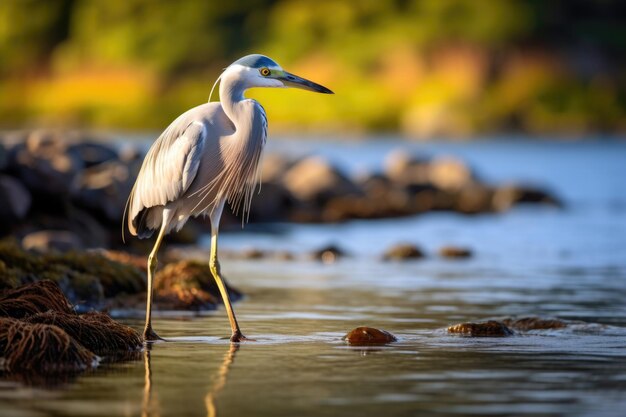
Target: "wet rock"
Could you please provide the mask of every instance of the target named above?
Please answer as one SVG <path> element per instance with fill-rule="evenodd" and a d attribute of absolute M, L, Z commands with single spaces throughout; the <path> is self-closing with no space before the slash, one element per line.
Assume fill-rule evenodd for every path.
<path fill-rule="evenodd" d="M 471 249 L 463 247 L 451 246 L 445 246 L 439 249 L 439 255 L 444 258 L 449 258 L 458 259 L 469 258 L 473 255 Z"/>
<path fill-rule="evenodd" d="M 304 202 L 310 202 L 318 204 L 322 204 L 331 198 L 353 194 L 360 194 L 360 189 L 345 176 L 335 167 L 321 157 L 308 157 L 298 162 L 285 172 L 282 183 L 289 192 L 297 199 Z"/>
<path fill-rule="evenodd" d="M 329 245 L 313 251 L 310 255 L 310 259 L 318 260 L 326 264 L 330 264 L 336 262 L 341 258 L 346 256 L 346 252 L 337 246 L 333 245 Z"/>
<path fill-rule="evenodd" d="M 272 258 L 276 260 L 283 261 L 290 261 L 294 259 L 296 259 L 295 258 L 294 254 L 288 251 L 277 251 L 272 254 Z"/>
<path fill-rule="evenodd" d="M 4 170 L 7 167 L 8 163 L 7 151 L 5 147 L 1 142 L 0 144 L 0 171 Z"/>
<path fill-rule="evenodd" d="M 22 242 L 22 247 L 26 250 L 33 250 L 42 253 L 53 251 L 64 252 L 81 249 L 83 246 L 82 242 L 78 236 L 69 231 L 51 230 L 44 230 L 31 233 L 23 237 Z"/>
<path fill-rule="evenodd" d="M 472 214 L 485 213 L 493 211 L 492 201 L 494 193 L 492 189 L 483 185 L 474 183 L 463 187 L 458 193 L 457 200 L 454 210 L 464 214 Z"/>
<path fill-rule="evenodd" d="M 110 161 L 85 169 L 76 179 L 72 187 L 72 198 L 79 205 L 102 215 L 108 220 L 114 223 L 120 222 L 123 214 L 128 196 L 132 188 L 134 179 L 130 174 L 128 166 L 118 161 Z"/>
<path fill-rule="evenodd" d="M 261 185 L 260 195 L 253 199 L 251 207 L 250 216 L 251 221 L 264 222 L 284 220 L 288 215 L 289 210 L 295 205 L 295 200 L 291 194 L 282 184 L 274 182 L 264 182 Z"/>
<path fill-rule="evenodd" d="M 400 243 L 402 244 L 397 244 L 389 248 L 383 255 L 383 260 L 389 261 L 390 259 L 395 261 L 400 260 L 420 259 L 424 257 L 423 252 L 416 246 L 412 244 L 404 243 Z"/>
<path fill-rule="evenodd" d="M 413 155 L 403 150 L 395 150 L 388 154 L 384 162 L 384 174 L 395 184 L 404 185 L 421 184 L 425 184 L 429 182 L 430 161 L 427 157 Z"/>
<path fill-rule="evenodd" d="M 432 161 L 430 164 L 428 174 L 428 178 L 431 183 L 437 187 L 446 190 L 459 190 L 471 182 L 473 177 L 470 169 L 464 162 L 458 159 L 450 157 L 443 157 Z"/>
<path fill-rule="evenodd" d="M 133 266 L 142 271 L 147 273 L 147 256 L 139 255 L 134 255 L 127 252 L 111 250 L 96 250 L 95 252 L 101 255 L 110 260 L 120 263 Z"/>
<path fill-rule="evenodd" d="M 155 279 L 155 300 L 158 307 L 162 309 L 206 310 L 215 309 L 218 304 L 222 303 L 221 295 L 212 275 L 208 264 L 189 260 L 184 260 L 179 262 L 169 264 L 157 272 Z M 241 293 L 226 283 L 230 299 L 234 302 L 242 297 Z"/>
<path fill-rule="evenodd" d="M 510 209 L 515 205 L 523 203 L 537 203 L 544 204 L 556 207 L 563 207 L 562 202 L 556 197 L 552 195 L 547 191 L 535 187 L 515 185 L 511 185 L 498 188 L 493 195 L 492 204 L 495 211 L 505 211 Z"/>
<path fill-rule="evenodd" d="M 55 253 L 35 254 L 27 252 L 11 242 L 0 242 L 0 260 L 2 273 L 0 273 L 0 288 L 12 288 L 19 285 L 46 279 L 57 283 L 72 303 L 78 305 L 79 310 L 87 311 L 93 308 L 99 309 L 104 307 L 108 300 L 118 296 L 141 293 L 145 292 L 145 275 L 135 267 L 112 261 L 96 253 L 84 252 L 70 252 L 62 254 Z"/>
<path fill-rule="evenodd" d="M 272 154 L 268 154 L 263 157 L 261 168 L 261 177 L 263 181 L 268 183 L 279 182 L 283 177 L 286 172 L 294 163 L 293 161 L 284 156 L 274 153 Z"/>
<path fill-rule="evenodd" d="M 567 323 L 561 320 L 555 319 L 544 319 L 537 317 L 524 317 L 526 318 L 514 319 L 510 318 L 502 320 L 505 325 L 518 331 L 542 330 L 546 330 L 561 329 L 567 327 Z"/>
<path fill-rule="evenodd" d="M 356 346 L 377 345 L 382 345 L 397 341 L 397 338 L 392 334 L 384 330 L 368 327 L 357 327 L 351 331 L 343 338 L 348 344 Z"/>
<path fill-rule="evenodd" d="M 84 166 L 88 168 L 94 166 L 107 162 L 117 160 L 118 156 L 116 151 L 110 147 L 100 143 L 88 141 L 83 141 L 69 145 L 67 151 L 83 162 Z"/>
<path fill-rule="evenodd" d="M 267 256 L 267 253 L 259 249 L 255 248 L 250 248 L 243 250 L 240 254 L 241 258 L 253 260 L 254 259 L 261 259 Z"/>
<path fill-rule="evenodd" d="M 69 193 L 71 184 L 84 165 L 82 161 L 75 155 L 68 153 L 68 143 L 59 133 L 48 131 L 34 131 L 28 137 L 24 143 L 16 145 L 12 150 L 13 156 L 12 161 L 13 169 L 21 180 L 31 191 L 58 198 Z"/>
<path fill-rule="evenodd" d="M 468 322 L 451 326 L 447 329 L 449 333 L 458 334 L 471 337 L 504 337 L 511 336 L 515 333 L 503 323 L 495 320 L 489 320 L 491 321 L 476 323 Z"/>
<path fill-rule="evenodd" d="M 0 206 L 0 223 L 5 222 L 10 222 L 23 219 L 25 218 L 31 206 L 31 197 L 30 193 L 19 180 L 7 175 L 0 175 L 0 199 L 3 203 Z"/>

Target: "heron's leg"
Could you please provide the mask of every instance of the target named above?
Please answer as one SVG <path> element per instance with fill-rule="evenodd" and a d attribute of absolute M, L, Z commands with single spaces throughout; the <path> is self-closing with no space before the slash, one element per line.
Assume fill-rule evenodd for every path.
<path fill-rule="evenodd" d="M 148 258 L 147 269 L 148 269 L 147 282 L 146 320 L 143 335 L 144 340 L 149 341 L 153 341 L 161 339 L 152 328 L 151 321 L 151 316 L 153 292 L 153 281 L 158 263 L 157 256 L 158 251 L 168 226 L 169 220 L 169 211 L 164 209 L 162 225 L 153 248 Z"/>
<path fill-rule="evenodd" d="M 218 257 L 218 245 L 219 223 L 224 204 L 223 200 L 221 203 L 216 206 L 211 216 L 211 244 L 210 265 L 210 269 L 218 287 L 224 303 L 227 312 L 231 327 L 232 333 L 230 340 L 233 342 L 240 342 L 248 339 L 241 332 L 230 301 L 227 289 L 221 276 L 221 270 Z"/>

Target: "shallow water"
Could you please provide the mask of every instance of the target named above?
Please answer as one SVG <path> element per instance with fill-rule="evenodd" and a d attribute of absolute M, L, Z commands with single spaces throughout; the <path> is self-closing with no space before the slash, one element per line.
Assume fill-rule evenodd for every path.
<path fill-rule="evenodd" d="M 156 331 L 174 341 L 155 344 L 136 361 L 102 367 L 96 371 L 63 383 L 51 381 L 49 385 L 0 382 L 0 416 L 70 415 L 75 416 L 186 415 L 359 416 L 459 415 L 622 416 L 626 405 L 626 143 L 586 143 L 571 144 L 503 142 L 470 144 L 410 145 L 434 154 L 443 151 L 468 158 L 489 181 L 523 179 L 549 185 L 566 201 L 566 211 L 526 206 L 506 214 L 470 217 L 441 213 L 403 219 L 353 222 L 339 225 L 275 225 L 271 228 L 247 227 L 245 233 L 223 234 L 222 246 L 233 250 L 247 246 L 305 252 L 334 241 L 351 255 L 331 265 L 304 260 L 286 262 L 225 260 L 221 264 L 228 279 L 248 295 L 234 306 L 245 333 L 257 340 L 234 349 L 223 336 L 228 336 L 228 324 L 223 309 L 194 318 L 188 315 L 162 316 L 155 321 Z M 464 321 L 527 315 L 555 317 L 588 323 L 551 331 L 539 331 L 507 338 L 466 338 L 445 334 L 446 325 Z M 349 170 L 373 168 L 393 143 L 303 145 L 295 150 L 294 145 L 279 142 L 273 146 L 288 152 L 319 151 L 339 161 Z M 400 342 L 377 348 L 346 347 L 340 337 L 359 324 L 382 328 L 396 334 Z M 430 255 L 427 260 L 405 263 L 384 263 L 378 258 L 386 247 L 401 240 L 417 243 Z M 472 259 L 461 261 L 442 260 L 435 253 L 443 244 L 469 245 L 476 254 Z M 140 328 L 141 319 L 125 320 Z"/>

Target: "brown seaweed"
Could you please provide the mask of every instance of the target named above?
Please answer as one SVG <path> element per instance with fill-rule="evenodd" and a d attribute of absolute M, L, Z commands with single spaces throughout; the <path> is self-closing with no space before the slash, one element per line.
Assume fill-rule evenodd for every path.
<path fill-rule="evenodd" d="M 67 333 L 57 326 L 37 323 L 33 324 L 10 318 L 0 318 L 0 366 L 4 371 L 15 372 L 36 372 L 49 374 L 82 371 L 97 366 L 98 358 L 95 354 L 70 337 Z"/>
<path fill-rule="evenodd" d="M 115 321 L 106 314 L 98 312 L 92 312 L 80 315 L 51 311 L 34 315 L 25 319 L 26 323 L 34 323 L 54 325 L 64 330 L 68 335 L 82 344 L 83 346 L 101 356 L 113 353 L 138 350 L 142 348 L 142 341 L 138 333 L 131 328 Z"/>
<path fill-rule="evenodd" d="M 8 317 L 20 319 L 36 314 L 46 312 L 51 310 L 71 314 L 75 313 L 73 308 L 57 284 L 48 280 L 44 280 L 25 285 L 14 289 L 5 291 L 0 297 L 0 317 Z"/>

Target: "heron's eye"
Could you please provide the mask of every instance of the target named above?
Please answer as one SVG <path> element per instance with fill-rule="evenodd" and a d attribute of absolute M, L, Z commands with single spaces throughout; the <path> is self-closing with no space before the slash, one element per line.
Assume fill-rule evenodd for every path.
<path fill-rule="evenodd" d="M 267 68 L 262 68 L 261 67 L 260 72 L 261 75 L 266 77 L 270 75 L 271 73 L 271 71 Z"/>

